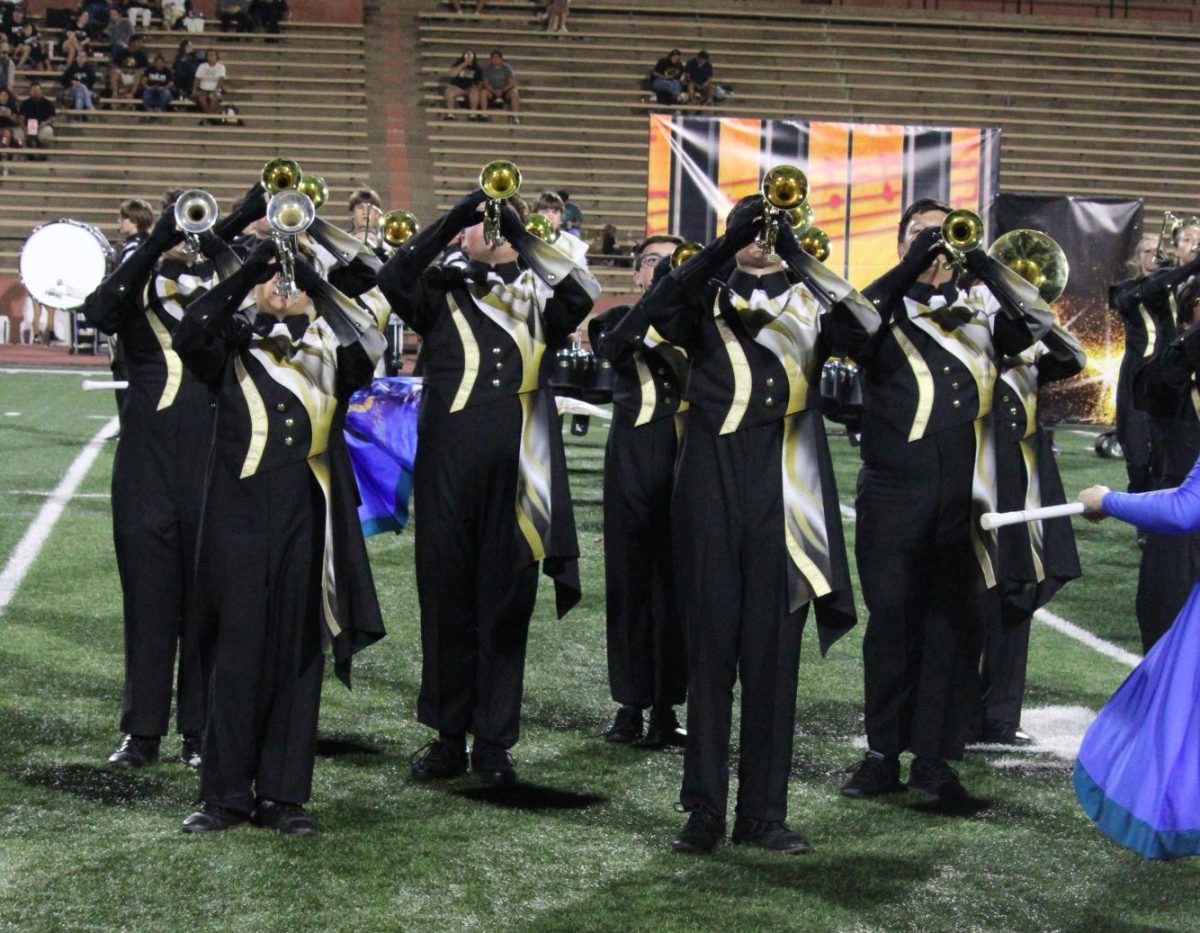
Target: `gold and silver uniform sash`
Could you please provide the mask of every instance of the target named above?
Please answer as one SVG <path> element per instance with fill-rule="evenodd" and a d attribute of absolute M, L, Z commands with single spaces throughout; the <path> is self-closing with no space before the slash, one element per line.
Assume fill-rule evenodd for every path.
<path fill-rule="evenodd" d="M 658 356 L 670 370 L 679 392 L 679 404 L 675 413 L 677 434 L 681 437 L 682 421 L 678 416 L 687 410 L 688 404 L 683 395 L 687 380 L 689 363 L 686 351 L 671 344 L 652 325 L 648 325 L 641 344 L 645 349 L 656 351 Z M 638 427 L 650 423 L 657 407 L 658 389 L 649 363 L 643 353 L 635 352 L 632 357 L 639 380 L 641 404 L 633 426 Z"/>
<path fill-rule="evenodd" d="M 315 319 L 295 342 L 284 323 L 278 323 L 266 337 L 254 337 L 246 352 L 257 361 L 271 378 L 289 391 L 304 408 L 310 420 L 312 437 L 307 463 L 322 492 L 324 504 L 324 536 L 322 560 L 322 616 L 325 629 L 323 634 L 331 640 L 341 634 L 343 628 L 339 620 L 334 554 L 331 477 L 328 443 L 330 428 L 337 405 L 336 378 L 338 342 L 328 324 L 323 319 Z M 267 436 L 267 418 L 266 407 L 240 355 L 235 357 L 235 372 L 251 418 L 251 442 L 240 475 L 244 478 L 255 473 L 263 455 Z"/>
<path fill-rule="evenodd" d="M 452 319 L 463 343 L 465 362 L 463 380 L 450 408 L 452 413 L 465 407 L 478 374 L 480 355 L 478 344 L 465 314 L 477 311 L 503 329 L 513 341 L 521 358 L 522 372 L 518 396 L 522 413 L 522 423 L 515 508 L 518 533 L 536 562 L 546 557 L 551 527 L 551 432 L 558 426 L 539 402 L 540 394 L 538 378 L 545 345 L 542 317 L 542 309 L 550 291 L 532 271 L 526 270 L 509 283 L 493 273 L 482 285 L 467 286 L 475 309 L 461 309 L 451 293 L 447 297 Z"/>
<path fill-rule="evenodd" d="M 156 407 L 158 411 L 166 410 L 174 403 L 183 380 L 183 368 L 182 361 L 172 348 L 172 333 L 158 316 L 158 309 L 178 322 L 182 320 L 188 304 L 197 294 L 212 287 L 218 281 L 215 272 L 208 278 L 186 273 L 174 278 L 155 273 L 145 287 L 143 298 L 143 306 L 147 322 L 157 341 L 162 352 L 166 369 L 166 380 Z"/>
<path fill-rule="evenodd" d="M 1019 414 L 1024 420 L 1024 430 L 1019 442 L 1026 479 L 1026 488 L 1023 509 L 1036 509 L 1042 506 L 1037 444 L 1038 377 L 1037 362 L 1045 352 L 1045 346 L 1039 342 L 1010 360 L 1011 364 L 999 376 L 1021 407 Z M 1045 580 L 1044 561 L 1044 527 L 1041 519 L 1028 523 L 1029 541 L 1036 582 L 1041 583 Z"/>
<path fill-rule="evenodd" d="M 960 291 L 952 309 L 957 312 L 967 311 L 971 317 L 964 323 L 957 323 L 946 313 L 949 309 L 943 296 L 935 293 L 928 307 L 905 297 L 909 323 L 930 337 L 935 343 L 962 363 L 975 383 L 979 408 L 974 424 L 975 454 L 972 488 L 971 542 L 988 589 L 996 584 L 997 533 L 982 530 L 978 522 L 983 513 L 996 510 L 995 448 L 991 420 L 992 396 L 997 373 L 990 321 L 1001 308 L 985 287 L 977 286 L 965 292 Z M 928 365 L 899 323 L 892 323 L 892 331 L 913 372 L 918 391 L 917 411 L 909 436 L 910 442 L 925 436 L 934 402 L 934 380 Z"/>
<path fill-rule="evenodd" d="M 784 416 L 780 471 L 784 517 L 784 534 L 788 555 L 789 611 L 795 611 L 810 600 L 830 594 L 832 571 L 821 467 L 811 432 L 822 428 L 819 411 L 808 410 L 809 386 L 818 369 L 815 353 L 820 325 L 821 306 L 807 289 L 798 284 L 774 297 L 756 289 L 747 300 L 731 290 L 727 299 L 745 325 L 753 341 L 769 350 L 782 366 L 787 380 L 787 403 Z M 735 397 L 721 430 L 721 434 L 734 432 L 745 418 L 750 393 L 750 373 L 748 360 L 729 324 L 721 317 L 719 296 L 713 314 L 735 371 Z"/>

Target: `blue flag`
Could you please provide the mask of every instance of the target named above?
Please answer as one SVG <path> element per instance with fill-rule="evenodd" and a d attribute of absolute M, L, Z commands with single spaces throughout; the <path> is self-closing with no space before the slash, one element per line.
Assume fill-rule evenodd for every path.
<path fill-rule="evenodd" d="M 417 442 L 417 424 L 422 385 L 420 379 L 409 377 L 375 378 L 368 389 L 358 391 L 351 397 L 344 432 L 361 499 L 358 511 L 364 537 L 391 530 L 398 533 L 406 524 Z"/>

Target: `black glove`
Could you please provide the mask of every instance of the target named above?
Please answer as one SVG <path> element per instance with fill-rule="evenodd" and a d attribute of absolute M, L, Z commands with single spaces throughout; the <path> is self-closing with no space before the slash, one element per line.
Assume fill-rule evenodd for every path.
<path fill-rule="evenodd" d="M 503 237 L 515 246 L 521 237 L 528 234 L 516 210 L 512 207 L 506 204 L 501 207 L 500 214 L 500 232 Z"/>
<path fill-rule="evenodd" d="M 183 233 L 178 229 L 175 219 L 174 206 L 172 205 L 163 211 L 148 235 L 147 240 L 153 244 L 161 254 L 183 240 Z"/>
<path fill-rule="evenodd" d="M 478 206 L 489 200 L 481 189 L 475 189 L 455 204 L 447 216 L 451 223 L 455 225 L 457 231 L 482 221 L 482 213 L 478 211 Z"/>
<path fill-rule="evenodd" d="M 267 281 L 280 270 L 276 262 L 275 246 L 271 239 L 263 239 L 250 251 L 243 262 L 240 273 L 256 285 Z M 301 262 L 297 257 L 296 266 Z"/>
<path fill-rule="evenodd" d="M 944 243 L 940 227 L 932 226 L 924 229 L 916 236 L 902 260 L 900 264 L 910 269 L 915 268 L 922 272 L 929 267 L 938 253 L 944 252 Z"/>
<path fill-rule="evenodd" d="M 260 182 L 255 182 L 234 205 L 228 215 L 220 219 L 214 227 L 216 235 L 226 240 L 236 236 L 247 226 L 265 216 L 267 202 L 264 189 Z"/>
<path fill-rule="evenodd" d="M 982 279 L 988 271 L 992 259 L 982 248 L 976 248 L 963 254 L 963 263 L 966 271 L 979 278 Z"/>
<path fill-rule="evenodd" d="M 728 241 L 739 248 L 752 242 L 761 230 L 765 204 L 765 200 L 760 196 L 755 196 L 742 202 L 732 210 L 727 220 L 725 236 Z"/>
<path fill-rule="evenodd" d="M 297 287 L 311 296 L 325 284 L 324 280 L 313 266 L 301 256 L 296 256 L 294 263 L 294 280 Z"/>

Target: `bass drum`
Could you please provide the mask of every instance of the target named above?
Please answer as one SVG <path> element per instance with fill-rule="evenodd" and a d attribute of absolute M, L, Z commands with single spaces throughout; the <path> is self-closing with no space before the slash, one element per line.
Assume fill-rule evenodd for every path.
<path fill-rule="evenodd" d="M 55 309 L 72 310 L 80 308 L 86 298 L 101 282 L 110 270 L 114 251 L 98 228 L 80 221 L 65 218 L 37 227 L 24 243 L 19 256 L 19 274 L 23 285 L 35 301 Z"/>

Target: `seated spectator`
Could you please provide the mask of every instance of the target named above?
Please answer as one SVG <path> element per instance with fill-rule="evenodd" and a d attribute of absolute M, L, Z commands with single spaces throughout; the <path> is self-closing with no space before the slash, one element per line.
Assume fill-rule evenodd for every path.
<path fill-rule="evenodd" d="M 582 236 L 583 215 L 579 206 L 570 200 L 570 193 L 566 190 L 560 189 L 556 192 L 562 200 L 564 206 L 562 218 L 562 227 L 576 236 Z"/>
<path fill-rule="evenodd" d="M 65 57 L 64 67 L 70 67 L 74 62 L 80 50 L 91 52 L 91 37 L 88 27 L 90 20 L 88 13 L 80 12 L 76 18 L 74 25 L 64 30 L 60 47 Z"/>
<path fill-rule="evenodd" d="M 217 9 L 222 31 L 250 32 L 253 28 L 253 24 L 249 14 L 249 0 L 218 0 Z"/>
<path fill-rule="evenodd" d="M 184 0 L 184 11 L 175 28 L 185 30 L 192 33 L 203 32 L 205 23 L 204 12 L 194 8 L 193 0 Z"/>
<path fill-rule="evenodd" d="M 547 191 L 540 194 L 533 208 L 533 212 L 542 214 L 548 219 L 554 230 L 558 232 L 558 238 L 554 241 L 554 245 L 569 256 L 574 261 L 586 269 L 588 265 L 586 255 L 589 248 L 586 242 L 563 228 L 564 202 L 555 191 Z"/>
<path fill-rule="evenodd" d="M 476 112 L 469 118 L 486 121 L 490 119 L 485 112 L 493 100 L 508 104 L 511 110 L 509 123 L 519 124 L 520 97 L 517 87 L 516 75 L 512 68 L 504 62 L 501 50 L 497 49 L 491 52 L 489 63 L 483 67 L 483 81 L 471 93 L 471 109 Z"/>
<path fill-rule="evenodd" d="M 547 33 L 565 34 L 569 32 L 566 26 L 566 22 L 569 12 L 569 0 L 550 0 L 547 8 L 546 29 Z"/>
<path fill-rule="evenodd" d="M 16 56 L 16 65 L 18 69 L 32 68 L 38 70 L 48 70 L 49 65 L 47 52 L 39 32 L 36 27 L 28 18 L 21 25 L 18 41 L 13 46 Z"/>
<path fill-rule="evenodd" d="M 475 14 L 481 14 L 484 12 L 486 5 L 486 0 L 476 0 L 475 7 Z M 452 11 L 456 13 L 462 13 L 461 0 L 449 0 Z"/>
<path fill-rule="evenodd" d="M 134 25 L 131 19 L 122 15 L 118 9 L 113 8 L 110 12 L 106 33 L 106 38 L 109 45 L 111 61 L 121 61 L 128 48 L 131 40 L 135 32 Z"/>
<path fill-rule="evenodd" d="M 706 50 L 700 50 L 695 57 L 689 59 L 685 67 L 685 74 L 687 82 L 687 102 L 694 102 L 704 104 L 712 103 L 714 94 L 713 69 L 709 54 Z"/>
<path fill-rule="evenodd" d="M 80 7 L 81 11 L 85 12 L 90 16 L 86 27 L 90 38 L 96 39 L 101 36 L 110 20 L 110 12 L 115 7 L 106 0 L 85 0 Z"/>
<path fill-rule="evenodd" d="M 136 98 L 144 70 L 138 67 L 136 59 L 130 55 L 126 55 L 118 67 L 112 69 L 110 76 L 112 96 L 119 100 L 123 99 L 132 100 Z"/>
<path fill-rule="evenodd" d="M 602 231 L 601 246 L 600 251 L 603 257 L 596 260 L 597 265 L 603 264 L 613 266 L 624 264 L 616 238 L 617 227 L 610 223 L 605 225 Z"/>
<path fill-rule="evenodd" d="M 656 63 L 650 77 L 650 89 L 655 93 L 658 103 L 667 104 L 679 102 L 683 97 L 683 86 L 682 82 L 683 70 L 680 50 L 672 49 L 667 56 Z"/>
<path fill-rule="evenodd" d="M 269 33 L 280 33 L 280 24 L 286 16 L 288 11 L 287 0 L 250 0 L 249 9 L 249 15 L 256 29 Z"/>
<path fill-rule="evenodd" d="M 444 89 L 444 97 L 446 109 L 445 120 L 455 120 L 454 110 L 458 99 L 463 99 L 469 103 L 473 89 L 483 81 L 483 72 L 476 60 L 475 53 L 471 50 L 466 50 L 447 71 L 445 76 L 448 81 Z"/>
<path fill-rule="evenodd" d="M 348 201 L 348 208 L 350 216 L 350 224 L 348 231 L 357 238 L 374 245 L 378 243 L 378 222 L 383 212 L 381 198 L 372 188 L 359 188 L 352 192 Z"/>
<path fill-rule="evenodd" d="M 125 5 L 125 13 L 135 29 L 148 29 L 154 7 L 150 0 L 132 0 Z M 168 29 L 171 24 L 166 24 Z"/>
<path fill-rule="evenodd" d="M 187 11 L 187 5 L 186 0 L 162 0 L 162 5 L 163 21 L 165 28 L 172 29 L 181 29 L 185 28 L 182 23 L 184 16 Z"/>
<path fill-rule="evenodd" d="M 34 80 L 29 87 L 29 96 L 18 107 L 18 113 L 27 148 L 48 148 L 54 144 L 54 131 L 52 125 L 56 115 L 56 111 L 52 101 L 43 96 L 40 82 Z"/>
<path fill-rule="evenodd" d="M 181 97 L 192 97 L 196 70 L 205 58 L 196 48 L 191 39 L 185 39 L 179 43 L 173 65 L 176 94 Z"/>
<path fill-rule="evenodd" d="M 214 115 L 219 111 L 226 75 L 225 65 L 219 61 L 219 54 L 214 48 L 207 51 L 206 61 L 196 68 L 193 92 L 193 98 L 202 112 Z"/>
<path fill-rule="evenodd" d="M 76 110 L 93 110 L 100 97 L 94 90 L 98 79 L 96 71 L 86 51 L 80 50 L 74 63 L 66 67 L 61 77 L 61 81 L 71 102 L 71 107 Z"/>
<path fill-rule="evenodd" d="M 24 136 L 18 111 L 18 102 L 16 96 L 10 88 L 2 88 L 0 92 L 0 132 L 8 132 L 11 142 L 6 148 L 21 148 L 24 144 Z M 4 158 L 10 158 L 7 153 Z"/>
<path fill-rule="evenodd" d="M 141 79 L 141 97 L 144 109 L 149 112 L 165 112 L 173 98 L 174 84 L 173 72 L 167 65 L 164 55 L 157 54 L 151 67 L 144 72 Z"/>
<path fill-rule="evenodd" d="M 0 88 L 11 88 L 15 86 L 16 66 L 11 54 L 11 47 L 6 39 L 0 39 Z"/>

